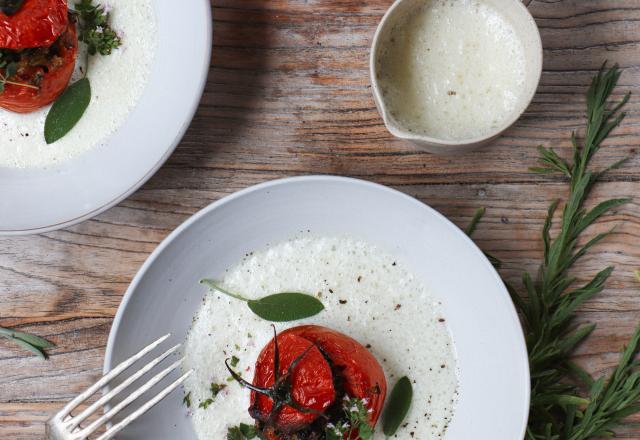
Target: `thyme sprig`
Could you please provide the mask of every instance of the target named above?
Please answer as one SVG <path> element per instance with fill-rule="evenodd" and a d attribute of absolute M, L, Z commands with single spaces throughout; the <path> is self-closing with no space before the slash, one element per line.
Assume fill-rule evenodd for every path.
<path fill-rule="evenodd" d="M 591 160 L 611 131 L 621 123 L 625 116 L 621 109 L 629 99 L 629 93 L 616 103 L 611 103 L 610 98 L 621 74 L 617 66 L 606 70 L 604 65 L 592 82 L 587 95 L 587 124 L 583 144 L 579 145 L 576 134 L 572 135 L 573 157 L 570 162 L 560 157 L 553 149 L 539 147 L 541 166 L 531 170 L 543 174 L 560 173 L 569 180 L 570 193 L 562 212 L 559 232 L 553 238 L 550 233 L 554 215 L 560 203 L 557 199 L 551 204 L 542 232 L 544 248 L 543 261 L 536 277 L 525 272 L 522 280 L 527 295 L 520 295 L 512 286 L 506 285 L 522 318 L 529 354 L 532 393 L 530 415 L 526 436 L 528 440 L 582 440 L 613 436 L 612 430 L 620 424 L 623 418 L 640 411 L 640 361 L 634 360 L 640 349 L 640 325 L 635 332 L 628 346 L 623 350 L 617 367 L 609 376 L 595 379 L 571 361 L 575 349 L 595 328 L 594 324 L 575 325 L 576 308 L 602 291 L 605 283 L 613 271 L 613 266 L 603 269 L 584 285 L 575 286 L 576 279 L 570 272 L 574 265 L 589 249 L 609 235 L 611 231 L 597 234 L 580 247 L 577 243 L 587 228 L 607 212 L 628 202 L 626 198 L 606 200 L 588 211 L 584 206 L 594 184 L 604 173 L 623 164 L 626 160 L 619 161 L 601 171 L 591 171 Z"/>
<path fill-rule="evenodd" d="M 0 336 L 9 340 L 19 346 L 37 355 L 43 359 L 47 359 L 46 349 L 54 347 L 54 344 L 40 337 L 11 329 L 0 327 Z"/>
<path fill-rule="evenodd" d="M 374 435 L 374 429 L 370 424 L 369 417 L 370 411 L 367 407 L 367 403 L 366 399 L 354 398 L 355 397 L 344 396 L 342 404 L 342 410 L 344 413 L 344 420 L 340 421 L 335 424 L 331 423 L 327 424 L 325 431 L 326 440 L 335 440 L 352 439 L 357 435 L 358 440 L 371 440 Z"/>
<path fill-rule="evenodd" d="M 121 37 L 110 27 L 110 14 L 106 11 L 104 6 L 94 4 L 93 0 L 82 0 L 74 5 L 74 9 L 80 16 L 79 40 L 83 42 L 87 45 L 89 54 L 94 55 L 98 53 L 102 55 L 109 55 L 122 44 Z"/>

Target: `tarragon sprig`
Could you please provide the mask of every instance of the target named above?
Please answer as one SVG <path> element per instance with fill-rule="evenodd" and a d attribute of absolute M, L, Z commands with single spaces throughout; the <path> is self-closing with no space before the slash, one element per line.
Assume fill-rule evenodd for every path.
<path fill-rule="evenodd" d="M 35 354 L 44 359 L 48 359 L 45 350 L 54 346 L 52 343 L 40 337 L 11 329 L 0 327 L 0 336 L 5 338 L 11 341 L 17 345 Z"/>
<path fill-rule="evenodd" d="M 556 200 L 551 204 L 542 232 L 544 250 L 543 261 L 536 276 L 525 273 L 522 280 L 527 295 L 519 295 L 512 286 L 507 286 L 522 318 L 529 355 L 532 391 L 530 416 L 526 435 L 528 440 L 581 440 L 613 436 L 612 430 L 627 416 L 640 411 L 640 361 L 634 360 L 640 349 L 640 326 L 636 331 L 629 344 L 623 351 L 617 367 L 609 377 L 595 380 L 585 371 L 570 361 L 575 349 L 595 328 L 594 324 L 576 325 L 574 321 L 578 307 L 603 290 L 605 283 L 613 271 L 613 266 L 603 269 L 584 285 L 575 286 L 576 278 L 569 273 L 576 262 L 593 246 L 612 232 L 598 233 L 581 246 L 577 244 L 587 228 L 607 212 L 628 202 L 627 198 L 606 200 L 588 211 L 584 205 L 594 184 L 604 173 L 621 165 L 626 159 L 615 163 L 600 171 L 593 171 L 590 166 L 591 160 L 611 131 L 621 123 L 625 116 L 621 109 L 629 101 L 629 93 L 616 103 L 611 103 L 610 98 L 621 74 L 617 66 L 607 70 L 603 67 L 592 82 L 587 95 L 587 125 L 583 142 L 580 146 L 576 134 L 572 134 L 573 156 L 571 161 L 564 160 L 551 148 L 539 147 L 541 165 L 531 171 L 547 174 L 560 173 L 569 180 L 570 192 L 562 213 L 559 231 L 555 237 L 551 236 L 552 221 L 560 202 Z"/>

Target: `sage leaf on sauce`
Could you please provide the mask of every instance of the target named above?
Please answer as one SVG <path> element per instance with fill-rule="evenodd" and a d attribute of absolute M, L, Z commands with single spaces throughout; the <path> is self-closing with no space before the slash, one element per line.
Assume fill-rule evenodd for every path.
<path fill-rule="evenodd" d="M 248 301 L 249 308 L 257 315 L 269 321 L 276 322 L 285 322 L 297 320 L 313 316 L 321 312 L 324 308 L 323 304 L 316 298 L 310 295 L 293 292 L 286 292 L 270 295 L 258 300 L 252 300 Z"/>
<path fill-rule="evenodd" d="M 220 287 L 212 280 L 205 279 L 200 282 L 211 289 L 245 302 L 254 314 L 266 320 L 273 322 L 287 322 L 302 319 L 313 316 L 321 312 L 324 308 L 323 304 L 315 297 L 307 294 L 296 292 L 285 292 L 269 295 L 257 300 L 249 299 L 235 293 L 230 292 Z"/>
<path fill-rule="evenodd" d="M 47 144 L 53 143 L 65 136 L 78 122 L 82 117 L 86 110 L 91 100 L 91 88 L 89 80 L 85 77 L 76 82 L 68 87 L 56 101 L 51 108 L 46 119 L 44 133 Z"/>
<path fill-rule="evenodd" d="M 393 436 L 401 425 L 407 414 L 411 404 L 413 393 L 411 382 L 406 376 L 398 380 L 390 394 L 388 399 L 382 416 L 383 430 L 384 434 L 388 437 Z"/>

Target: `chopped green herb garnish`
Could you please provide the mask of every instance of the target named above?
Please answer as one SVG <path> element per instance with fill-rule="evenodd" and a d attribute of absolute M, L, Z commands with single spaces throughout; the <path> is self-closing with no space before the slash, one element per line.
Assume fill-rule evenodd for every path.
<path fill-rule="evenodd" d="M 210 386 L 211 397 L 204 400 L 199 403 L 198 407 L 203 409 L 207 409 L 214 401 L 218 395 L 223 389 L 227 387 L 227 385 L 223 384 L 211 383 Z M 190 406 L 190 403 L 186 406 Z M 185 398 L 189 396 L 188 394 Z"/>
<path fill-rule="evenodd" d="M 205 409 L 205 410 L 213 403 L 214 399 L 209 398 L 199 403 L 199 408 Z"/>
<path fill-rule="evenodd" d="M 230 359 L 230 364 L 232 367 L 236 367 L 237 366 L 239 362 L 239 358 L 235 356 L 232 356 L 231 361 Z"/>
<path fill-rule="evenodd" d="M 192 407 L 191 406 L 191 400 L 190 395 L 191 397 L 191 392 L 190 392 L 186 394 L 183 399 L 183 404 L 188 408 Z"/>
<path fill-rule="evenodd" d="M 228 385 L 224 384 L 211 383 L 210 388 L 213 398 L 217 397 L 217 395 Z"/>
<path fill-rule="evenodd" d="M 227 440 L 250 440 L 256 438 L 261 440 L 265 440 L 267 438 L 260 431 L 256 426 L 242 423 L 240 425 L 233 427 L 228 428 Z"/>

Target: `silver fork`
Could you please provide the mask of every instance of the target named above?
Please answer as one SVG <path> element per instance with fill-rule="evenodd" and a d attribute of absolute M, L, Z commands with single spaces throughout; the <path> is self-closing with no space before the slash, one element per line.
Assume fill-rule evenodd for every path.
<path fill-rule="evenodd" d="M 166 335 L 142 349 L 142 350 L 117 366 L 92 386 L 69 403 L 58 413 L 46 422 L 46 437 L 51 440 L 82 440 L 86 439 L 130 404 L 172 372 L 181 364 L 183 357 L 150 379 L 142 386 L 134 391 L 100 417 L 83 428 L 81 423 L 92 415 L 122 391 L 165 359 L 179 348 L 180 344 L 176 345 L 158 356 L 79 414 L 73 416 L 71 412 L 95 393 L 107 385 L 116 377 L 133 364 L 164 342 L 171 335 Z M 110 439 L 132 422 L 145 413 L 180 385 L 193 372 L 190 370 L 184 374 L 123 420 L 112 426 L 95 440 L 106 440 Z"/>

